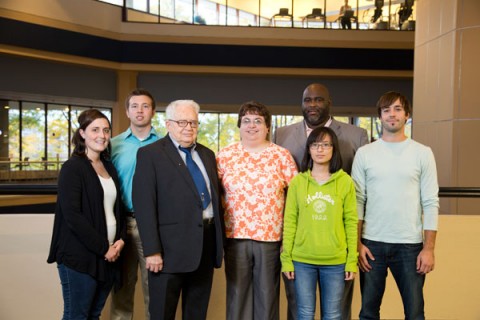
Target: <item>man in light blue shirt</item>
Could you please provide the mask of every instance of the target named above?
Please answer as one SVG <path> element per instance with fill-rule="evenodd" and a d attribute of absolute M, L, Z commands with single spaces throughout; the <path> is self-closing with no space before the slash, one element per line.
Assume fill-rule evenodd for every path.
<path fill-rule="evenodd" d="M 111 320 L 133 320 L 134 296 L 139 264 L 141 273 L 145 309 L 145 320 L 149 319 L 149 310 L 148 271 L 145 264 L 145 259 L 135 217 L 136 213 L 132 203 L 132 184 L 136 163 L 136 155 L 139 148 L 159 140 L 156 132 L 151 123 L 155 113 L 155 101 L 153 97 L 146 89 L 134 89 L 127 97 L 125 102 L 126 114 L 130 121 L 130 126 L 126 131 L 111 139 L 112 151 L 112 161 L 116 168 L 119 175 L 122 198 L 127 217 L 127 238 L 122 252 L 123 260 L 123 284 L 120 290 L 112 292 L 111 313 Z"/>
<path fill-rule="evenodd" d="M 396 92 L 386 92 L 377 103 L 378 114 L 382 124 L 382 138 L 372 143 L 362 147 L 357 152 L 353 163 L 352 176 L 356 186 L 359 236 L 358 249 L 359 253 L 360 285 L 362 296 L 362 305 L 359 317 L 361 320 L 380 319 L 380 308 L 386 284 L 387 268 L 391 271 L 401 295 L 406 319 L 425 319 L 423 289 L 426 274 L 434 270 L 435 262 L 434 252 L 437 229 L 439 205 L 437 176 L 435 160 L 431 149 L 407 137 L 404 132 L 406 123 L 411 114 L 410 104 L 406 97 Z"/>

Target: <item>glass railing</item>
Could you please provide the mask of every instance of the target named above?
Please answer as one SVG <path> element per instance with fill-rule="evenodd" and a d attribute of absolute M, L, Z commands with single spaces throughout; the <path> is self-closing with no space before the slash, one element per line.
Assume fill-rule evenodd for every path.
<path fill-rule="evenodd" d="M 376 30 L 415 30 L 415 0 L 349 0 L 249 0 L 96 0 L 123 7 L 123 21 L 130 22 L 183 24 L 222 26 L 277 27 L 286 28 L 318 28 L 341 29 Z"/>
<path fill-rule="evenodd" d="M 51 181 L 55 182 L 56 181 L 61 167 L 64 161 L 60 161 L 59 159 L 53 160 L 44 160 L 32 161 L 27 158 L 23 160 L 0 160 L 0 184 L 4 183 L 30 181 L 28 182 L 35 181 L 43 183 Z"/>

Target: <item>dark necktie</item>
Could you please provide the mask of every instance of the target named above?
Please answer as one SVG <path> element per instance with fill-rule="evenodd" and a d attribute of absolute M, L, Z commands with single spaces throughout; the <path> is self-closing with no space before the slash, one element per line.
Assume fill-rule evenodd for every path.
<path fill-rule="evenodd" d="M 180 150 L 185 153 L 186 157 L 186 164 L 189 171 L 193 179 L 199 194 L 200 194 L 203 206 L 203 210 L 207 208 L 211 200 L 211 198 L 203 175 L 200 169 L 197 164 L 193 160 L 191 152 L 191 148 L 186 148 L 179 146 Z"/>

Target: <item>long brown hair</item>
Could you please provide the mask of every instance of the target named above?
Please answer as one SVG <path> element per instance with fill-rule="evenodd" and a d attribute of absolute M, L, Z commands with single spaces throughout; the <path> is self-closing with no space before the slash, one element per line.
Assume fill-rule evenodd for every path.
<path fill-rule="evenodd" d="M 74 149 L 71 156 L 87 157 L 86 152 L 86 148 L 85 139 L 81 136 L 80 131 L 81 130 L 85 131 L 88 126 L 94 121 L 101 118 L 106 119 L 111 129 L 111 124 L 109 120 L 103 113 L 98 110 L 94 109 L 89 109 L 79 113 L 78 120 L 79 126 L 75 132 L 72 138 L 72 142 L 74 146 Z M 100 158 L 107 160 L 110 158 L 110 141 L 108 146 L 105 150 L 100 153 Z"/>

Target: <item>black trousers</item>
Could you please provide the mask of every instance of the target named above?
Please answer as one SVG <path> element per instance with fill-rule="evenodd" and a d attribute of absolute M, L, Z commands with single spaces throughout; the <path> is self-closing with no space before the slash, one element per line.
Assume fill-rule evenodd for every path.
<path fill-rule="evenodd" d="M 161 272 L 157 273 L 149 272 L 149 292 L 150 296 L 149 309 L 151 320 L 174 320 L 179 299 L 181 294 L 182 300 L 182 319 L 187 320 L 199 320 L 206 319 L 213 278 L 214 266 L 215 240 L 215 228 L 214 224 L 204 224 L 204 236 L 202 258 L 198 269 L 192 272 L 184 273 L 165 273 Z"/>
<path fill-rule="evenodd" d="M 342 29 L 351 29 L 351 19 L 349 18 L 341 18 L 341 21 Z"/>

